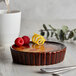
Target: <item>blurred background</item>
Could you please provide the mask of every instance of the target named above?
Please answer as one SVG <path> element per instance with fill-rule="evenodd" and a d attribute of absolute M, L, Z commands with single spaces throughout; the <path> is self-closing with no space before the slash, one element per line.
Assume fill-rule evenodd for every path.
<path fill-rule="evenodd" d="M 10 0 L 10 7 L 12 11 L 12 9 L 14 10 L 16 9 L 17 11 L 17 9 L 21 11 L 22 12 L 22 16 L 21 29 L 20 35 L 26 35 L 24 34 L 29 35 L 31 35 L 35 32 L 39 32 L 39 29 L 43 27 L 42 26 L 43 23 L 48 25 L 49 24 L 50 24 L 58 28 L 59 26 L 59 28 L 63 25 L 67 25 L 71 28 L 75 28 L 76 26 L 76 0 Z M 6 9 L 6 7 L 4 3 L 0 3 L 0 9 Z"/>

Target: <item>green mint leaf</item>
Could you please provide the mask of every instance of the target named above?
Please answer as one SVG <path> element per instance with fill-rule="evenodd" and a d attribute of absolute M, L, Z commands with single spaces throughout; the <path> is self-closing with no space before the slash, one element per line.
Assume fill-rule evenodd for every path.
<path fill-rule="evenodd" d="M 73 31 L 70 31 L 69 36 L 68 34 L 68 39 L 71 39 L 74 35 Z"/>
<path fill-rule="evenodd" d="M 74 29 L 74 33 L 76 33 L 76 29 Z"/>
<path fill-rule="evenodd" d="M 43 28 L 47 31 L 48 30 L 45 24 L 43 24 Z"/>
<path fill-rule="evenodd" d="M 56 31 L 56 29 L 50 25 L 48 26 L 54 31 Z"/>
<path fill-rule="evenodd" d="M 40 33 L 43 37 L 45 34 L 45 33 L 41 28 Z"/>
<path fill-rule="evenodd" d="M 58 34 L 56 32 L 55 35 L 58 40 L 59 40 Z"/>
<path fill-rule="evenodd" d="M 49 31 L 47 31 L 47 38 L 48 38 L 50 34 L 49 35 Z"/>
<path fill-rule="evenodd" d="M 62 26 L 62 28 L 63 32 L 67 33 L 68 31 L 68 26 Z"/>
<path fill-rule="evenodd" d="M 54 32 L 51 32 L 51 37 L 53 37 Z"/>
<path fill-rule="evenodd" d="M 57 29 L 57 31 L 56 31 L 58 35 L 60 34 L 60 30 L 62 29 Z"/>
<path fill-rule="evenodd" d="M 60 30 L 60 34 L 59 35 L 60 41 L 62 41 L 63 43 L 65 36 L 65 32 L 64 34 L 63 30 Z"/>
<path fill-rule="evenodd" d="M 76 40 L 76 37 L 74 37 L 73 40 Z"/>
<path fill-rule="evenodd" d="M 43 24 L 43 28 L 44 28 L 46 32 L 47 30 L 47 39 L 49 36 L 50 35 L 48 30 L 45 24 Z"/>

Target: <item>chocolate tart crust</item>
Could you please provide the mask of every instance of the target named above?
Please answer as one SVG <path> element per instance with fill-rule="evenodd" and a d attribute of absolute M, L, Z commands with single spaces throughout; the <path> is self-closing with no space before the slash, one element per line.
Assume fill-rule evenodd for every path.
<path fill-rule="evenodd" d="M 66 46 L 63 44 L 56 42 L 47 41 L 44 43 L 53 43 L 58 44 L 63 46 L 64 48 L 58 51 L 54 52 L 36 52 L 38 53 L 34 52 L 36 53 L 32 52 L 26 52 L 18 51 L 14 50 L 11 46 L 10 48 L 12 57 L 14 63 L 26 65 L 39 65 L 37 66 L 42 65 L 49 65 L 59 63 L 63 61 L 65 56 L 66 50 Z M 30 43 L 32 43 L 31 41 Z"/>

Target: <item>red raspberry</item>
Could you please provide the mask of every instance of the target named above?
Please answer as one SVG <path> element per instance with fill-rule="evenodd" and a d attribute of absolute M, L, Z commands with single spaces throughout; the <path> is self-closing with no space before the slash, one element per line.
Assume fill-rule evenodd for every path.
<path fill-rule="evenodd" d="M 24 36 L 22 37 L 24 41 L 24 44 L 29 44 L 30 40 L 31 39 L 27 36 Z"/>
<path fill-rule="evenodd" d="M 15 41 L 15 45 L 20 46 L 22 46 L 24 44 L 24 40 L 20 37 L 18 37 Z"/>
<path fill-rule="evenodd" d="M 30 48 L 30 46 L 31 45 L 27 44 L 23 46 L 26 48 Z"/>

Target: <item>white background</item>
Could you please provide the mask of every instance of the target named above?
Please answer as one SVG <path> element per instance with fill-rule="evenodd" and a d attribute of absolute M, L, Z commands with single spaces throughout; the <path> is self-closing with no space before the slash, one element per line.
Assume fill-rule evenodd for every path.
<path fill-rule="evenodd" d="M 42 29 L 42 25 L 43 23 L 47 24 L 51 24 L 56 27 L 56 26 L 60 28 L 62 25 L 68 25 L 70 27 L 75 28 L 76 26 L 75 27 L 76 23 L 76 19 L 75 21 L 76 17 L 76 0 L 10 0 L 10 9 L 13 10 L 11 9 L 16 10 L 14 9 L 18 10 L 17 9 L 21 11 L 22 13 L 22 17 L 21 30 L 20 34 L 23 35 L 31 35 L 35 32 L 38 32 L 41 27 Z M 0 9 L 6 9 L 6 7 L 4 3 L 2 3 L 4 2 L 0 3 Z"/>
<path fill-rule="evenodd" d="M 34 32 L 38 32 L 39 34 L 39 29 L 42 28 L 42 24 L 44 23 L 48 25 L 48 24 L 52 24 L 55 27 L 59 28 L 63 25 L 67 25 L 71 28 L 69 29 L 76 28 L 76 0 L 11 0 L 10 8 L 13 9 L 17 9 L 21 10 L 22 14 L 22 15 L 21 32 L 19 33 L 23 36 L 24 35 L 31 35 L 31 37 Z M 31 66 L 33 67 L 28 66 L 13 64 L 12 61 L 11 55 L 9 49 L 9 48 L 7 49 L 3 49 L 1 50 L 0 48 L 0 68 L 1 66 L 0 72 L 0 76 L 26 76 L 24 75 L 29 76 L 51 76 L 51 74 L 39 74 L 35 71 L 39 71 L 41 67 L 37 66 L 39 67 Z M 63 63 L 58 64 L 51 66 L 51 65 L 46 67 L 48 67 L 59 66 L 76 65 L 76 44 L 72 43 L 67 43 L 66 46 L 67 46 L 67 50 L 65 59 Z M 74 70 L 69 72 L 68 72 L 62 75 L 65 76 L 76 76 L 76 70 Z M 4 9 L 6 8 L 4 3 L 0 3 L 0 9 Z M 47 66 L 43 66 L 45 67 Z"/>

